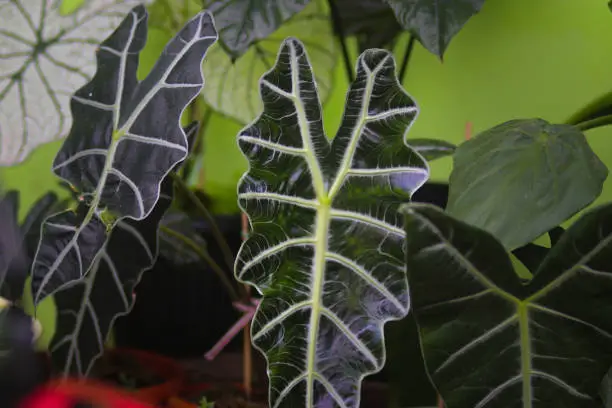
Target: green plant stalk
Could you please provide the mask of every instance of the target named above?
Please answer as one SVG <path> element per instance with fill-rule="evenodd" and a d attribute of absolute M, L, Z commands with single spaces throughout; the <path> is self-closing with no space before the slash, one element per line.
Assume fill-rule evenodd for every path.
<path fill-rule="evenodd" d="M 416 38 L 414 35 L 411 35 L 408 42 L 404 55 L 399 73 L 399 79 L 400 83 L 404 82 L 405 77 L 410 60 L 413 51 Z"/>
<path fill-rule="evenodd" d="M 185 183 L 180 176 L 174 173 L 171 173 L 171 177 L 173 178 L 174 182 L 189 198 L 200 213 L 210 224 L 212 229 L 212 232 L 220 247 L 223 253 L 226 264 L 230 270 L 233 270 L 234 266 L 233 256 L 228 244 L 224 238 L 211 214 L 208 210 L 191 190 Z"/>
<path fill-rule="evenodd" d="M 612 115 L 605 115 L 607 116 L 602 116 L 594 119 L 585 121 L 574 125 L 575 127 L 584 132 L 585 131 L 604 126 L 612 125 Z"/>
<path fill-rule="evenodd" d="M 227 276 L 227 272 L 220 267 L 205 249 L 203 249 L 192 240 L 180 233 L 162 225 L 159 230 L 162 231 L 166 234 L 177 238 L 192 250 L 203 260 L 208 263 L 226 288 L 232 300 L 236 302 L 242 300 L 234 288 Z"/>
<path fill-rule="evenodd" d="M 342 23 L 337 5 L 334 0 L 328 0 L 328 2 L 330 9 L 333 27 L 335 33 L 339 39 L 341 47 L 345 69 L 346 71 L 348 82 L 351 83 L 354 81 L 354 74 L 352 65 L 351 65 L 349 53 L 343 28 Z"/>

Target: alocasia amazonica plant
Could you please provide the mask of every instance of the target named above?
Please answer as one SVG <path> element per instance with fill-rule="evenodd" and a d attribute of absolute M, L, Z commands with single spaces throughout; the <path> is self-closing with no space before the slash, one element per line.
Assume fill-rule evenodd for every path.
<path fill-rule="evenodd" d="M 117 222 L 124 218 L 142 220 L 150 214 L 159 199 L 160 185 L 170 170 L 187 156 L 187 139 L 178 121 L 184 109 L 199 93 L 203 86 L 201 63 L 208 49 L 218 38 L 211 15 L 207 12 L 201 12 L 191 19 L 168 44 L 159 59 L 146 78 L 139 82 L 136 77 L 139 53 L 145 44 L 147 14 L 144 6 L 136 6 L 97 51 L 98 68 L 92 80 L 77 91 L 71 100 L 71 109 L 74 117 L 71 131 L 54 160 L 53 171 L 73 186 L 80 195 L 81 203 L 76 211 L 68 211 L 57 214 L 46 220 L 32 272 L 32 285 L 35 303 L 39 303 L 44 297 L 86 275 Z"/>
<path fill-rule="evenodd" d="M 479 408 L 516 407 L 528 408 L 549 407 L 597 407 L 600 382 L 612 364 L 612 262 L 612 204 L 597 207 L 584 215 L 562 235 L 533 272 L 532 280 L 524 283 L 517 276 L 502 244 L 490 233 L 455 219 L 431 205 L 410 204 L 404 207 L 407 251 L 406 261 L 413 311 L 419 327 L 425 360 L 431 377 L 448 408 L 475 407 Z"/>
<path fill-rule="evenodd" d="M 335 138 L 330 143 L 323 131 L 321 106 L 311 66 L 303 45 L 298 40 L 289 38 L 283 43 L 274 66 L 260 79 L 260 91 L 264 107 L 263 113 L 238 135 L 239 146 L 249 161 L 250 167 L 239 184 L 239 203 L 250 219 L 252 233 L 241 249 L 236 264 L 236 278 L 255 286 L 264 296 L 252 324 L 252 341 L 267 357 L 270 381 L 270 403 L 272 407 L 359 407 L 360 385 L 363 376 L 382 369 L 385 359 L 383 326 L 386 321 L 406 316 L 409 304 L 402 249 L 404 234 L 398 209 L 428 178 L 428 165 L 422 156 L 406 145 L 405 134 L 417 115 L 418 108 L 396 79 L 394 57 L 384 50 L 367 50 L 357 61 L 357 75 L 348 92 L 343 120 Z"/>

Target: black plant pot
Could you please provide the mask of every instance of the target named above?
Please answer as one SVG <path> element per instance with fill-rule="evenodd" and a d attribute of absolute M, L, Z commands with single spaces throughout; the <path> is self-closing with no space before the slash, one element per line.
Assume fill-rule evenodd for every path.
<path fill-rule="evenodd" d="M 213 346 L 240 317 L 240 313 L 232 306 L 232 301 L 225 288 L 213 271 L 199 263 L 195 263 L 178 266 L 173 262 L 160 254 L 154 267 L 144 273 L 140 282 L 136 288 L 136 299 L 134 307 L 130 314 L 117 320 L 115 327 L 115 341 L 117 346 L 151 351 L 175 358 L 191 358 L 200 357 Z M 235 257 L 241 245 L 241 215 L 230 215 L 216 216 L 215 220 Z M 209 225 L 204 221 L 196 221 L 194 225 L 206 242 L 209 254 L 221 267 L 225 266 L 220 248 L 213 236 Z M 241 336 L 238 335 L 227 347 L 228 351 L 241 349 Z M 233 282 L 233 270 L 228 270 L 229 277 Z"/>

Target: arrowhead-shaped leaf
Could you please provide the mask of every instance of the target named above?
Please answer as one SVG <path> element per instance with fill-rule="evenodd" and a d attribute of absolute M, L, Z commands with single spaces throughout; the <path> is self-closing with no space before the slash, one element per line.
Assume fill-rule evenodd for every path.
<path fill-rule="evenodd" d="M 472 16 L 478 13 L 486 0 L 386 0 L 394 11 L 400 25 L 418 38 L 422 45 L 432 53 L 441 58 L 452 39 Z"/>
<path fill-rule="evenodd" d="M 330 92 L 334 75 L 334 68 L 337 60 L 336 45 L 325 0 L 312 0 L 310 4 L 266 39 L 251 46 L 247 52 L 235 61 L 228 55 L 220 44 L 216 44 L 211 49 L 204 63 L 204 72 L 207 82 L 203 95 L 207 103 L 215 110 L 244 124 L 251 123 L 262 111 L 263 107 L 258 92 L 259 78 L 274 65 L 277 51 L 284 39 L 297 33 L 307 48 L 314 68 L 320 99 L 325 100 Z"/>
<path fill-rule="evenodd" d="M 146 218 L 154 207 L 159 197 L 160 183 L 174 165 L 182 161 L 188 153 L 186 136 L 179 123 L 183 110 L 198 94 L 203 86 L 201 63 L 210 45 L 216 41 L 217 36 L 211 15 L 207 11 L 196 15 L 169 43 L 148 76 L 141 82 L 137 82 L 136 73 L 139 53 L 146 40 L 146 10 L 140 6 L 133 9 L 117 29 L 97 50 L 98 69 L 92 81 L 76 92 L 71 102 L 74 121 L 70 134 L 55 158 L 53 169 L 57 175 L 72 184 L 84 199 L 79 211 L 61 213 L 50 218 L 43 227 L 43 233 L 34 265 L 32 284 L 35 304 L 59 288 L 84 276 L 107 239 L 110 230 L 117 221 L 126 217 L 136 220 Z"/>
<path fill-rule="evenodd" d="M 13 0 L 0 2 L 0 60 L 0 106 L 0 166 L 12 165 L 24 160 L 33 149 L 41 144 L 65 137 L 71 125 L 69 107 L 70 95 L 91 78 L 95 70 L 95 51 L 97 44 L 110 34 L 119 24 L 124 14 L 140 3 L 147 3 L 151 0 L 89 0 L 73 14 L 66 16 L 61 15 L 59 1 L 37 0 Z"/>
<path fill-rule="evenodd" d="M 203 4 L 213 15 L 219 30 L 220 43 L 234 59 L 239 57 L 246 52 L 249 46 L 257 41 L 265 38 L 279 28 L 282 24 L 304 8 L 312 0 L 204 0 Z"/>
<path fill-rule="evenodd" d="M 261 78 L 260 91 L 265 110 L 254 123 L 241 131 L 238 137 L 239 146 L 249 161 L 250 168 L 239 184 L 239 204 L 251 220 L 252 234 L 242 247 L 236 263 L 236 278 L 255 286 L 264 296 L 252 324 L 252 341 L 267 357 L 270 381 L 270 406 L 275 407 L 359 407 L 360 384 L 363 377 L 382 368 L 385 360 L 383 326 L 386 321 L 405 317 L 409 306 L 402 248 L 404 235 L 397 210 L 428 178 L 428 166 L 424 159 L 406 144 L 405 134 L 419 111 L 415 103 L 401 87 L 395 74 L 395 62 L 391 54 L 382 50 L 369 50 L 358 58 L 356 79 L 349 89 L 344 117 L 337 135 L 330 144 L 323 131 L 321 106 L 311 66 L 303 45 L 295 39 L 288 39 L 282 45 L 274 67 Z"/>
<path fill-rule="evenodd" d="M 571 125 L 552 125 L 541 119 L 513 120 L 489 129 L 459 146 L 453 156 L 454 164 L 449 181 L 450 187 L 447 211 L 454 217 L 490 232 L 503 243 L 506 248 L 513 249 L 526 244 L 563 222 L 588 205 L 601 193 L 608 171 L 606 167 L 592 150 L 583 134 Z"/>
<path fill-rule="evenodd" d="M 583 216 L 567 230 L 542 261 L 529 285 L 521 283 L 503 246 L 491 234 L 452 218 L 434 206 L 412 203 L 404 207 L 406 235 L 406 263 L 413 311 L 420 329 L 421 340 L 428 370 L 448 408 L 476 407 L 481 408 L 516 407 L 526 408 L 563 407 L 598 407 L 597 397 L 602 379 L 612 364 L 612 257 L 612 204 L 596 208 Z"/>
<path fill-rule="evenodd" d="M 120 220 L 113 229 L 108 240 L 97 255 L 87 276 L 75 283 L 54 293 L 54 298 L 57 310 L 57 319 L 55 335 L 49 348 L 54 367 L 66 375 L 87 376 L 96 358 L 101 355 L 104 349 L 104 344 L 116 318 L 129 312 L 134 304 L 133 291 L 143 272 L 154 264 L 158 248 L 158 230 L 159 222 L 172 201 L 172 180 L 169 176 L 163 183 L 163 191 L 154 209 L 148 217 L 138 221 L 127 219 Z"/>

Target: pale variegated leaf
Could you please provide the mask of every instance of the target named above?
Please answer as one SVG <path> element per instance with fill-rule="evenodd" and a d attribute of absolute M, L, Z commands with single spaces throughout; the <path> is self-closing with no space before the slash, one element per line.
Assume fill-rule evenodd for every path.
<path fill-rule="evenodd" d="M 96 69 L 95 52 L 97 45 L 115 29 L 128 11 L 139 3 L 150 3 L 152 0 L 88 0 L 72 14 L 64 16 L 60 12 L 61 1 L 39 0 L 2 0 L 0 7 L 0 166 L 14 165 L 24 160 L 36 146 L 67 136 L 72 120 L 69 109 L 70 95 L 92 77 Z"/>
<path fill-rule="evenodd" d="M 316 408 L 359 406 L 361 381 L 364 376 L 382 369 L 385 359 L 383 326 L 386 321 L 406 316 L 409 304 L 402 248 L 404 236 L 401 217 L 396 211 L 428 178 L 428 167 L 423 157 L 406 145 L 405 134 L 418 112 L 417 106 L 400 85 L 395 74 L 395 62 L 391 54 L 382 50 L 368 50 L 358 58 L 356 79 L 348 92 L 344 117 L 337 135 L 330 144 L 323 131 L 321 105 L 313 72 L 303 44 L 292 38 L 282 44 L 275 65 L 261 78 L 260 89 L 264 110 L 254 123 L 238 133 L 239 146 L 251 165 L 239 184 L 239 203 L 249 218 L 253 230 L 239 253 L 236 268 L 236 278 L 255 286 L 264 296 L 252 323 L 252 341 L 267 357 L 270 382 L 270 406 Z"/>

